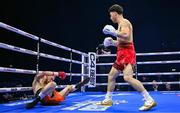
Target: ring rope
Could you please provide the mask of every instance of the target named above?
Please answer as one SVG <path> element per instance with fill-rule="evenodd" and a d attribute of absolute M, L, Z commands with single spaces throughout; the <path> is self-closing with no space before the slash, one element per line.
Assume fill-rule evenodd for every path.
<path fill-rule="evenodd" d="M 180 53 L 180 51 L 177 51 L 173 52 L 158 52 L 144 53 L 137 53 L 136 56 L 149 56 L 162 55 L 179 55 Z M 117 55 L 115 54 L 104 54 L 100 55 L 95 55 L 98 57 L 114 57 Z"/>
<path fill-rule="evenodd" d="M 22 53 L 24 53 L 32 55 L 36 55 L 36 57 L 38 53 L 34 51 L 22 48 L 16 46 L 8 45 L 10 44 L 0 43 L 0 48 L 2 48 L 14 51 Z M 64 58 L 56 56 L 43 53 L 39 53 L 41 57 L 45 57 L 46 58 L 58 60 L 62 61 L 71 62 L 71 59 Z M 82 62 L 74 60 L 72 60 L 72 62 L 78 64 L 82 64 Z"/>
<path fill-rule="evenodd" d="M 27 91 L 31 91 L 32 89 L 32 87 L 11 87 L 9 88 L 0 88 L 0 93 L 7 92 L 12 92 Z M 157 83 L 149 82 L 142 82 L 143 85 L 151 85 L 155 84 L 159 85 L 170 84 L 174 84 L 172 85 L 176 84 L 180 84 L 180 81 L 175 81 L 173 82 L 155 82 Z M 96 83 L 97 86 L 105 86 L 108 84 L 106 83 Z M 59 85 L 55 87 L 57 88 L 57 89 L 66 87 L 66 85 Z M 130 85 L 127 83 L 116 83 L 116 85 Z"/>
<path fill-rule="evenodd" d="M 38 42 L 39 38 L 39 37 L 34 35 L 21 30 L 11 26 L 4 23 L 0 22 L 0 27 L 10 31 L 12 31 L 21 35 L 25 36 L 34 40 L 37 40 Z M 71 51 L 71 48 L 66 47 L 62 45 L 49 41 L 42 38 L 41 39 L 40 41 L 46 44 L 59 48 L 69 51 Z M 82 55 L 88 56 L 86 53 L 78 51 L 79 50 L 72 49 L 72 52 Z"/>
<path fill-rule="evenodd" d="M 22 69 L 12 68 L 4 67 L 0 67 L 0 72 L 7 72 L 16 73 L 29 74 L 36 74 L 36 70 L 30 70 Z"/>
<path fill-rule="evenodd" d="M 36 70 L 30 70 L 22 69 L 12 68 L 4 67 L 0 67 L 0 72 L 5 72 L 16 73 L 29 74 L 36 74 Z M 86 75 L 87 77 L 88 74 L 75 73 L 71 73 L 72 76 L 85 76 Z M 66 73 L 68 77 L 69 75 L 70 77 L 70 73 Z"/>
<path fill-rule="evenodd" d="M 170 64 L 174 63 L 172 64 L 176 63 L 180 63 L 180 60 L 171 60 L 169 61 L 153 61 L 141 62 L 137 62 L 137 64 L 169 64 L 172 63 Z"/>
<path fill-rule="evenodd" d="M 139 65 L 146 64 L 169 64 L 180 63 L 180 60 L 169 60 L 167 61 L 149 61 L 145 62 L 147 61 L 143 62 L 137 62 L 137 64 L 141 64 Z M 113 63 L 97 63 L 96 65 L 98 66 L 107 65 L 113 65 Z"/>
<path fill-rule="evenodd" d="M 176 81 L 172 82 L 155 82 L 157 83 L 149 82 L 142 82 L 143 85 L 151 85 L 156 84 L 160 85 L 169 84 L 180 84 L 180 81 Z M 107 85 L 107 83 L 96 83 L 97 86 L 102 86 Z M 116 83 L 116 85 L 130 85 L 127 83 Z"/>
<path fill-rule="evenodd" d="M 0 88 L 0 93 L 7 92 L 13 92 L 26 91 L 32 91 L 32 87 L 11 87 L 7 88 Z M 67 86 L 68 85 L 59 85 L 55 87 L 57 88 L 55 89 L 63 88 Z"/>
<path fill-rule="evenodd" d="M 138 73 L 138 76 L 150 76 L 163 75 L 180 75 L 180 72 L 157 72 L 155 73 Z M 107 76 L 109 74 L 96 74 L 96 76 Z M 122 72 L 120 75 L 119 73 L 119 76 L 123 76 Z M 133 75 L 135 75 L 134 73 Z"/>

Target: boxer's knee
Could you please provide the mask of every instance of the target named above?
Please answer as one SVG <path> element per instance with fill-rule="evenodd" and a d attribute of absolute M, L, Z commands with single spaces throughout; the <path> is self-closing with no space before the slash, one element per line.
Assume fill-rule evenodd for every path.
<path fill-rule="evenodd" d="M 124 77 L 123 75 L 123 79 L 127 82 L 130 82 L 133 78 L 134 77 L 126 75 Z"/>
<path fill-rule="evenodd" d="M 113 67 L 112 66 L 111 70 L 108 75 L 108 79 L 111 81 L 115 80 L 117 76 L 118 72 L 118 70 Z"/>
<path fill-rule="evenodd" d="M 56 89 L 54 88 L 58 85 L 53 81 L 51 82 L 48 83 L 48 84 L 51 88 Z"/>

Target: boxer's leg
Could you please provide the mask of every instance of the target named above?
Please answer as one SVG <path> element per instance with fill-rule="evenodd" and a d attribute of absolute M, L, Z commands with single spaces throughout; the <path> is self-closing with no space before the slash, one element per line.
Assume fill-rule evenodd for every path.
<path fill-rule="evenodd" d="M 125 81 L 129 83 L 132 87 L 141 93 L 145 100 L 146 101 L 144 105 L 142 107 L 141 106 L 139 110 L 148 110 L 157 105 L 156 104 L 156 103 L 153 99 L 149 94 L 145 88 L 144 87 L 142 83 L 138 80 L 134 78 L 133 77 L 133 69 L 131 64 L 129 64 L 124 68 L 123 73 L 124 77 L 123 75 Z"/>
<path fill-rule="evenodd" d="M 113 104 L 112 99 L 112 92 L 114 91 L 117 75 L 118 77 L 119 72 L 116 68 L 112 66 L 112 67 L 108 75 L 108 81 L 107 92 L 105 98 L 102 102 L 101 102 L 97 104 L 102 105 L 111 106 Z"/>
<path fill-rule="evenodd" d="M 133 77 L 133 69 L 131 64 L 129 64 L 126 66 L 125 67 L 123 71 L 123 73 L 124 77 L 123 75 L 124 80 L 130 84 L 132 87 L 133 85 L 133 88 L 140 92 L 146 91 L 145 90 L 145 89 L 141 82 L 138 80 L 134 78 Z"/>
<path fill-rule="evenodd" d="M 51 95 L 54 90 L 55 90 L 56 84 L 55 82 L 49 82 L 40 92 L 32 102 L 25 105 L 27 106 L 24 106 L 28 109 L 30 109 L 34 107 L 36 104 L 37 106 L 37 103 L 47 95 Z"/>
<path fill-rule="evenodd" d="M 64 89 L 59 92 L 63 97 L 65 97 L 71 92 L 77 90 L 75 89 L 79 89 L 83 86 L 89 82 L 90 78 L 88 77 L 87 76 L 84 80 L 74 85 L 69 85 L 64 88 Z"/>
<path fill-rule="evenodd" d="M 52 82 L 49 82 L 41 91 L 38 96 L 41 98 L 39 99 L 43 99 L 46 95 L 52 95 L 52 92 L 55 90 L 56 84 L 53 80 Z"/>

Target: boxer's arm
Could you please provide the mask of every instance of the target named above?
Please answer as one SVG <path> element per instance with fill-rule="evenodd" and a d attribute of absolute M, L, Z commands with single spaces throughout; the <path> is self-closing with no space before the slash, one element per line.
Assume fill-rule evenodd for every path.
<path fill-rule="evenodd" d="M 57 72 L 49 71 L 39 71 L 39 72 L 35 77 L 36 80 L 38 80 L 44 76 L 52 76 L 61 78 L 63 81 L 66 77 L 66 73 L 62 71 Z"/>
<path fill-rule="evenodd" d="M 125 39 L 130 37 L 130 28 L 128 23 L 126 22 L 125 22 L 121 24 L 121 30 L 119 32 L 117 29 L 117 38 L 121 38 Z"/>
<path fill-rule="evenodd" d="M 38 76 L 45 76 L 43 75 L 49 76 L 53 76 L 58 77 L 65 76 L 67 74 L 65 72 L 61 71 L 57 72 L 51 71 L 41 71 L 43 72 L 40 71 Z"/>
<path fill-rule="evenodd" d="M 49 76 L 54 76 L 54 72 L 52 71 L 39 71 L 39 75 L 37 76 L 46 76 L 44 75 Z"/>
<path fill-rule="evenodd" d="M 44 76 L 54 76 L 54 77 L 58 76 L 58 73 L 60 72 L 47 71 L 39 71 L 39 72 L 35 77 L 37 80 L 43 77 Z"/>
<path fill-rule="evenodd" d="M 35 77 L 34 79 L 38 81 L 38 80 L 44 76 L 54 76 L 54 75 L 52 71 L 39 71 L 39 72 Z"/>
<path fill-rule="evenodd" d="M 118 41 L 117 40 L 113 40 L 113 41 L 115 44 L 116 47 L 118 45 Z"/>

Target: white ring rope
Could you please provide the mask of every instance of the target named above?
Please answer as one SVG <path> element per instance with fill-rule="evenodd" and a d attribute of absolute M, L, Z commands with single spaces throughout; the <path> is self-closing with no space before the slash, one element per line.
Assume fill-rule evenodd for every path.
<path fill-rule="evenodd" d="M 180 72 L 157 72 L 155 73 L 138 73 L 138 76 L 151 76 L 164 75 L 180 75 Z M 108 76 L 108 74 L 96 74 L 96 76 Z M 123 74 L 119 74 L 119 76 L 123 76 Z M 135 75 L 135 74 L 134 73 L 134 75 Z"/>
<path fill-rule="evenodd" d="M 138 62 L 136 63 L 141 65 L 144 64 L 169 64 L 180 63 L 180 60 L 172 60 L 170 61 L 150 61 L 142 62 Z M 107 65 L 113 65 L 113 63 L 97 63 L 96 65 L 98 66 Z"/>
<path fill-rule="evenodd" d="M 0 67 L 0 72 L 7 72 L 16 73 L 29 74 L 36 74 L 36 72 L 37 71 L 33 70 L 19 69 L 13 68 L 4 67 Z"/>
<path fill-rule="evenodd" d="M 15 68 L 1 67 L 0 68 L 0 72 L 5 72 L 16 73 L 29 74 L 36 74 L 36 72 L 37 71 L 33 70 L 19 69 Z M 73 73 L 71 73 L 71 74 L 73 76 L 84 76 L 89 74 L 87 74 Z M 66 73 L 68 77 L 70 75 L 70 73 Z"/>
<path fill-rule="evenodd" d="M 158 72 L 160 73 L 156 72 L 158 73 L 138 73 L 138 76 L 147 76 L 145 75 L 149 76 L 147 75 L 152 76 L 155 75 L 153 76 L 160 75 L 180 75 L 180 72 L 160 72 L 162 73 Z"/>
<path fill-rule="evenodd" d="M 32 87 L 11 87 L 7 88 L 0 88 L 0 93 L 7 92 L 12 92 L 27 91 L 32 91 Z M 175 81 L 173 82 L 154 82 L 156 83 L 150 82 L 142 82 L 143 85 L 151 85 L 155 84 L 159 85 L 170 84 L 174 84 L 172 85 L 176 84 L 180 84 L 180 81 Z M 60 85 L 56 86 L 56 89 L 63 88 L 67 86 L 68 85 Z M 108 84 L 106 83 L 96 83 L 97 86 L 105 86 Z M 116 83 L 116 85 L 130 85 L 127 83 Z"/>
<path fill-rule="evenodd" d="M 173 52 L 160 52 L 146 53 L 138 53 L 135 55 L 140 56 L 153 56 L 157 55 L 155 56 L 160 55 L 180 55 L 180 51 L 177 51 Z"/>
<path fill-rule="evenodd" d="M 167 84 L 180 84 L 180 81 L 176 81 L 172 82 L 154 82 L 156 83 L 150 82 L 142 82 L 143 85 L 151 85 L 156 84 L 160 85 Z M 107 83 L 96 83 L 97 86 L 103 86 L 107 85 Z M 116 83 L 116 85 L 130 85 L 127 83 Z"/>
<path fill-rule="evenodd" d="M 96 54 L 96 57 L 116 57 L 116 54 Z"/>
<path fill-rule="evenodd" d="M 96 63 L 96 66 L 109 65 L 113 65 L 115 63 Z"/>
<path fill-rule="evenodd" d="M 176 51 L 174 52 L 159 52 L 145 53 L 137 53 L 136 56 L 149 56 L 162 55 L 180 55 L 180 51 Z M 115 54 L 104 54 L 100 55 L 95 55 L 98 57 L 114 57 L 117 55 Z"/>
<path fill-rule="evenodd" d="M 10 31 L 12 31 L 21 35 L 25 36 L 34 40 L 39 40 L 39 38 L 41 38 L 36 36 L 21 30 L 11 26 L 4 23 L 0 22 L 0 27 L 1 27 Z M 73 50 L 72 51 L 72 52 L 82 55 L 88 56 L 87 55 L 87 54 L 74 49 L 69 48 L 56 43 L 46 40 L 42 38 L 41 39 L 40 41 L 46 44 L 56 47 L 69 51 Z"/>
<path fill-rule="evenodd" d="M 11 26 L 4 23 L 0 22 L 0 27 L 1 27 L 10 31 L 12 31 L 21 35 L 25 36 L 34 40 L 39 40 L 39 37 L 36 36 L 28 33 L 26 32 Z"/>
<path fill-rule="evenodd" d="M 0 48 L 2 48 L 14 51 L 22 53 L 24 53 L 32 55 L 37 55 L 37 52 L 30 50 L 22 48 L 15 46 L 9 45 L 4 43 L 0 43 Z M 47 58 L 52 59 L 63 61 L 70 62 L 78 64 L 83 64 L 83 62 L 78 61 L 64 58 L 56 56 L 43 53 L 40 53 L 40 56 L 43 57 Z"/>
<path fill-rule="evenodd" d="M 15 46 L 9 45 L 4 43 L 0 43 L 0 48 L 2 48 L 10 50 L 19 52 L 28 54 L 33 55 L 37 55 L 37 52 L 30 50 L 22 48 Z M 137 62 L 137 64 L 160 64 L 175 63 L 180 63 L 180 60 L 172 60 L 170 61 L 153 61 L 141 62 Z M 45 53 L 40 53 L 40 56 L 43 57 L 52 59 L 64 61 L 69 62 L 71 62 L 71 60 L 69 59 L 58 57 L 53 55 L 43 54 Z M 97 63 L 96 65 L 98 66 L 99 65 L 113 65 L 113 63 Z M 74 63 L 81 64 L 83 63 L 78 61 L 72 60 L 72 61 Z"/>
<path fill-rule="evenodd" d="M 32 87 L 12 87 L 10 88 L 0 88 L 0 93 L 7 92 L 13 92 L 26 91 L 31 91 L 32 89 Z"/>
<path fill-rule="evenodd" d="M 32 91 L 32 87 L 11 87 L 7 88 L 0 88 L 0 93 L 9 92 L 13 92 L 26 91 Z M 56 86 L 56 89 L 58 89 L 66 87 L 68 85 L 60 85 Z"/>
<path fill-rule="evenodd" d="M 30 50 L 22 48 L 16 46 L 8 45 L 10 44 L 1 43 L 0 41 L 0 48 L 7 49 L 13 51 L 20 52 L 21 53 L 25 53 L 31 55 L 37 55 L 37 52 Z"/>
<path fill-rule="evenodd" d="M 141 62 L 137 62 L 137 64 L 169 64 L 180 63 L 180 60 L 173 60 L 169 61 L 153 61 Z"/>

